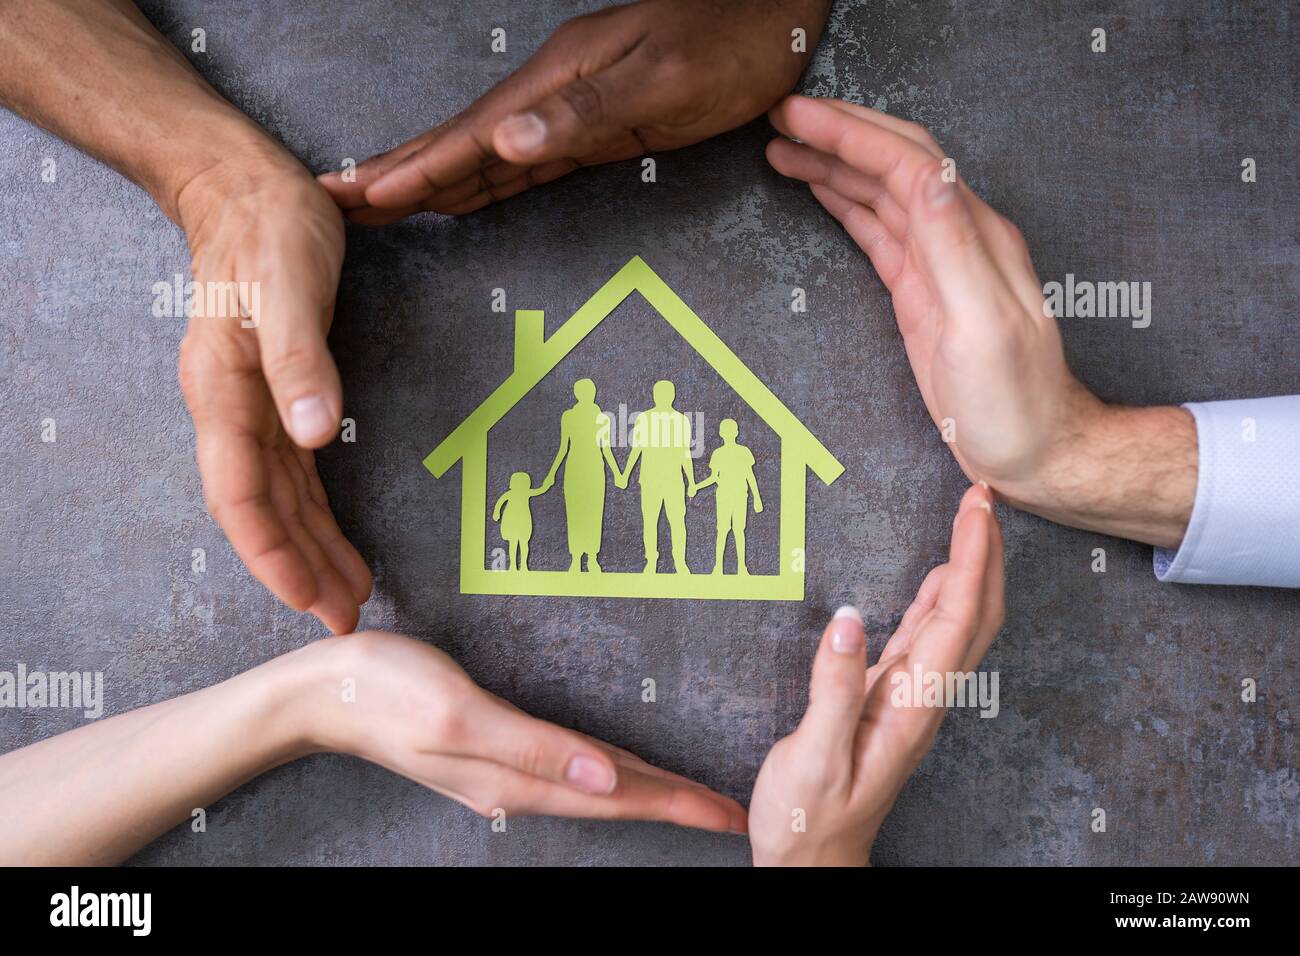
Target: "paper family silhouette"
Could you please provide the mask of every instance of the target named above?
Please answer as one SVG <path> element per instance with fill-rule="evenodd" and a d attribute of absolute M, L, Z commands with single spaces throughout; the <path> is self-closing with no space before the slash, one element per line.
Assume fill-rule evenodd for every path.
<path fill-rule="evenodd" d="M 543 311 L 517 310 L 513 373 L 426 457 L 424 464 L 438 478 L 459 461 L 462 465 L 460 584 L 463 593 L 645 598 L 803 600 L 804 593 L 807 471 L 829 486 L 843 471 L 843 466 L 640 257 L 634 257 L 547 339 Z M 779 564 L 776 574 L 751 574 L 746 571 L 745 532 L 749 510 L 763 511 L 751 450 L 739 443 L 737 423 L 729 417 L 719 424 L 720 443 L 710 456 L 707 476 L 697 484 L 691 451 L 690 419 L 674 407 L 675 389 L 671 380 L 655 383 L 652 407 L 635 418 L 628 461 L 621 470 L 610 443 L 610 418 L 598 408 L 595 382 L 584 377 L 573 385 L 575 404 L 561 414 L 559 448 L 545 478 L 536 486 L 528 472 L 516 471 L 490 512 L 510 550 L 506 571 L 489 568 L 486 549 L 488 436 L 492 428 L 632 292 L 639 292 L 780 439 Z M 608 476 L 623 490 L 635 474 L 639 486 L 645 566 L 637 571 L 612 571 L 599 566 Z M 562 467 L 569 569 L 529 569 L 528 546 L 534 532 L 530 500 L 551 490 Z M 710 486 L 715 489 L 716 538 L 713 574 L 691 573 L 686 563 L 686 501 Z M 658 538 L 661 518 L 668 520 L 674 571 L 659 571 Z M 735 544 L 736 572 L 724 574 L 724 557 L 729 537 Z"/>
<path fill-rule="evenodd" d="M 575 404 L 561 415 L 560 446 L 544 482 L 535 489 L 527 472 L 515 472 L 493 509 L 493 521 L 500 521 L 500 533 L 508 546 L 507 571 L 528 572 L 528 546 L 533 533 L 530 499 L 551 490 L 559 470 L 564 465 L 564 494 L 570 573 L 581 573 L 584 556 L 588 573 L 601 573 L 597 557 L 601 549 L 606 492 L 606 467 L 620 490 L 625 488 L 638 465 L 645 560 L 644 573 L 657 573 L 659 516 L 667 517 L 675 574 L 691 574 L 686 562 L 686 500 L 705 488 L 716 485 L 716 559 L 712 574 L 723 574 L 727 536 L 734 538 L 738 574 L 748 574 L 745 559 L 745 526 L 752 492 L 755 513 L 764 510 L 753 469 L 755 461 L 749 449 L 737 443 L 738 425 L 733 419 L 723 419 L 718 430 L 723 443 L 710 457 L 708 478 L 697 485 L 691 453 L 690 419 L 674 408 L 675 387 L 671 381 L 658 381 L 653 388 L 654 407 L 637 415 L 633 426 L 631 451 L 625 470 L 620 470 L 611 448 L 611 421 L 596 403 L 596 386 L 590 378 L 574 383 Z"/>

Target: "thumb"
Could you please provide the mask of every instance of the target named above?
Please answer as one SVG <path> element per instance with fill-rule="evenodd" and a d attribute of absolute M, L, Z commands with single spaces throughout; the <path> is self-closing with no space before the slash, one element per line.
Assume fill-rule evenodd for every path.
<path fill-rule="evenodd" d="M 828 756 L 849 755 L 864 704 L 866 659 L 865 638 L 860 612 L 853 606 L 840 607 L 825 629 L 814 663 L 810 686 L 810 703 L 799 729 L 801 735 Z"/>
<path fill-rule="evenodd" d="M 493 149 L 503 160 L 520 165 L 531 166 L 554 160 L 598 155 L 627 138 L 630 130 L 649 123 L 652 104 L 643 73 L 626 58 L 593 76 L 577 78 L 525 111 L 508 116 L 495 127 L 492 136 Z M 626 155 L 601 157 L 602 161 L 639 155 L 643 150 L 636 142 Z"/>
<path fill-rule="evenodd" d="M 983 306 L 992 307 L 995 291 L 1006 284 L 992 259 L 959 182 L 945 179 L 946 169 L 936 162 L 917 177 L 909 218 L 913 236 L 948 317 L 959 317 Z"/>
<path fill-rule="evenodd" d="M 465 755 L 491 760 L 527 774 L 565 785 L 584 793 L 595 795 L 608 795 L 614 790 L 619 778 L 611 757 L 580 734 L 530 716 L 489 697 L 486 712 L 472 720 L 473 734 L 471 741 L 473 752 Z"/>
<path fill-rule="evenodd" d="M 291 282 L 286 280 L 280 284 L 280 294 L 270 296 L 265 313 L 258 321 L 258 341 L 263 372 L 285 430 L 298 446 L 309 449 L 321 447 L 334 437 L 340 422 L 342 402 L 340 377 L 326 342 L 326 333 L 333 305 L 318 306 L 302 299 L 301 294 L 289 295 L 283 291 Z"/>

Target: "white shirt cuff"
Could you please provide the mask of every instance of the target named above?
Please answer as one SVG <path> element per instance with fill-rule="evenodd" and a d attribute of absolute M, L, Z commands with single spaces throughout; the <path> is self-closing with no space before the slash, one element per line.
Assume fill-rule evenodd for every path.
<path fill-rule="evenodd" d="M 1198 482 L 1192 516 L 1178 551 L 1157 548 L 1154 555 L 1155 574 L 1163 582 L 1300 587 L 1300 395 L 1184 405 L 1196 420 L 1198 440 Z"/>

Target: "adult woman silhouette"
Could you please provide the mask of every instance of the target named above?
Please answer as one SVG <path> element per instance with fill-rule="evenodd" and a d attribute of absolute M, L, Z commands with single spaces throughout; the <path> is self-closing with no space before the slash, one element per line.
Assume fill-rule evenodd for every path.
<path fill-rule="evenodd" d="M 610 447 L 610 420 L 595 402 L 596 386 L 589 378 L 574 383 L 575 404 L 562 414 L 560 444 L 554 461 L 542 485 L 544 491 L 552 486 L 561 464 L 565 462 L 564 485 L 568 547 L 572 560 L 569 571 L 581 571 L 582 556 L 586 555 L 588 572 L 601 571 L 597 558 L 601 545 L 606 484 L 605 471 L 606 464 L 616 478 L 621 475 Z"/>

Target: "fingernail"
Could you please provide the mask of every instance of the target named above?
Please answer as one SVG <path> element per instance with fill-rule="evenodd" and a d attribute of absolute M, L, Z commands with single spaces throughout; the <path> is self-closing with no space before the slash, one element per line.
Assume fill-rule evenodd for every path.
<path fill-rule="evenodd" d="M 297 399 L 291 405 L 289 411 L 289 428 L 295 441 L 302 444 L 317 440 L 329 434 L 336 423 L 325 400 L 318 395 Z"/>
<path fill-rule="evenodd" d="M 928 181 L 925 187 L 925 196 L 928 202 L 933 205 L 942 205 L 956 195 L 956 183 L 945 180 L 943 175 L 939 174 Z"/>
<path fill-rule="evenodd" d="M 978 483 L 980 487 L 981 487 L 987 490 L 989 486 L 986 480 L 981 479 Z"/>
<path fill-rule="evenodd" d="M 510 116 L 503 121 L 497 129 L 505 144 L 512 149 L 523 154 L 529 154 L 538 151 L 546 140 L 546 125 L 539 115 L 532 112 Z"/>
<path fill-rule="evenodd" d="M 616 783 L 616 775 L 608 766 L 593 758 L 583 755 L 575 755 L 569 762 L 565 771 L 565 781 L 583 792 L 595 795 L 606 795 L 612 792 Z"/>
<path fill-rule="evenodd" d="M 845 605 L 837 610 L 832 621 L 831 648 L 835 653 L 850 654 L 856 653 L 863 647 L 863 635 L 861 614 L 855 606 Z"/>
<path fill-rule="evenodd" d="M 991 513 L 992 509 L 990 503 L 987 501 L 982 501 L 978 503 L 978 507 L 986 511 Z"/>

